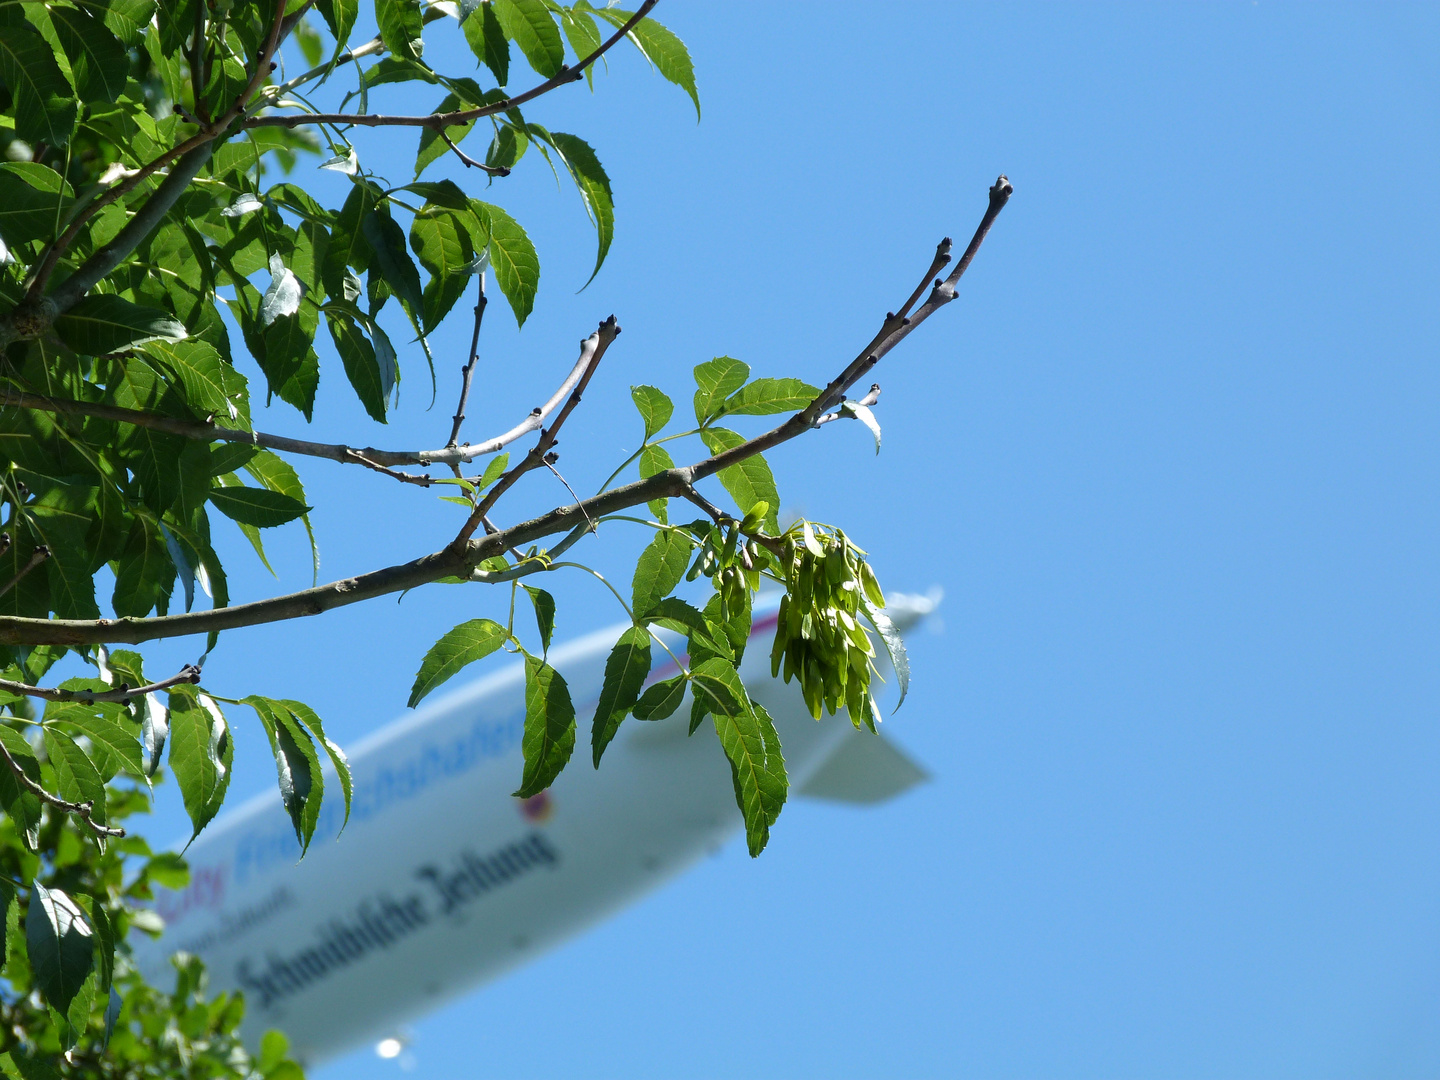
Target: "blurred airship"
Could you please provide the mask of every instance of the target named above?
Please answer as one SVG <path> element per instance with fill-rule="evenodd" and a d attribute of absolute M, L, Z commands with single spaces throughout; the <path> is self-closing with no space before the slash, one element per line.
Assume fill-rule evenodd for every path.
<path fill-rule="evenodd" d="M 137 945 L 137 960 L 148 977 L 164 985 L 167 956 L 178 949 L 199 955 L 208 964 L 213 989 L 240 988 L 248 1001 L 244 1032 L 251 1042 L 269 1027 L 286 1031 L 297 1059 L 312 1064 L 392 1034 L 398 1027 L 557 944 L 665 882 L 742 828 L 728 765 L 709 724 L 687 738 L 688 708 L 658 722 L 626 721 L 598 772 L 574 761 L 550 789 L 523 802 L 510 796 L 522 772 L 523 668 L 517 664 L 483 678 L 378 730 L 350 749 L 354 786 L 352 816 L 339 843 L 321 841 L 338 833 L 344 807 L 327 797 L 313 845 L 302 861 L 290 820 L 273 790 L 212 823 L 186 853 L 193 875 L 187 889 L 160 894 L 156 905 L 168 928 L 162 940 Z M 892 798 L 926 776 L 884 737 L 856 731 L 843 714 L 815 723 L 806 710 L 797 685 L 771 678 L 768 641 L 775 624 L 775 602 L 758 601 L 741 675 L 752 696 L 770 712 L 781 735 L 792 793 L 857 804 Z M 607 653 L 627 624 L 602 630 L 550 651 L 549 661 L 565 677 L 582 718 L 598 699 Z M 939 597 L 892 595 L 886 612 L 902 632 L 932 612 Z"/>

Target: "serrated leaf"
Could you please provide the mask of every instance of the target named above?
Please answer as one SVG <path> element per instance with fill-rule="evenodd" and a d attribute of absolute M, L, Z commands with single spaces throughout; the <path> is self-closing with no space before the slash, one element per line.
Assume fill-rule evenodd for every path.
<path fill-rule="evenodd" d="M 100 824 L 106 821 L 106 791 L 104 782 L 95 766 L 76 742 L 68 735 L 47 725 L 42 732 L 49 762 L 55 773 L 58 791 L 61 797 L 73 803 L 92 803 L 91 817 Z"/>
<path fill-rule="evenodd" d="M 225 719 L 213 700 L 187 687 L 175 687 L 170 694 L 171 739 L 168 760 L 181 792 L 185 808 L 192 823 L 192 841 L 214 817 L 222 805 L 232 772 L 233 745 Z"/>
<path fill-rule="evenodd" d="M 200 416 L 213 416 L 221 426 L 248 428 L 250 424 L 248 384 L 244 375 L 224 360 L 214 346 L 204 341 L 196 340 L 179 341 L 159 340 L 145 345 L 145 353 L 180 380 L 187 401 Z"/>
<path fill-rule="evenodd" d="M 427 204 L 413 219 L 410 235 L 412 249 L 431 277 L 422 292 L 423 322 L 426 333 L 431 332 L 450 311 L 463 293 L 471 277 L 475 254 L 468 232 L 461 223 L 461 215 L 442 207 Z M 467 208 L 464 217 L 473 220 Z"/>
<path fill-rule="evenodd" d="M 66 724 L 76 729 L 93 743 L 118 760 L 130 774 L 147 780 L 141 746 L 136 735 L 112 720 L 96 715 L 91 707 L 77 704 L 66 706 L 55 711 L 52 718 L 48 707 L 46 723 L 53 721 Z"/>
<path fill-rule="evenodd" d="M 307 850 L 316 826 L 323 797 L 323 779 L 312 739 L 281 702 L 251 694 L 242 700 L 254 708 L 266 732 L 276 764 L 278 784 L 282 802 L 291 820 L 303 853 Z"/>
<path fill-rule="evenodd" d="M 763 501 L 769 505 L 765 520 L 766 530 L 771 533 L 778 532 L 778 509 L 780 501 L 773 474 L 763 456 L 756 454 L 735 465 L 722 469 L 716 474 L 743 514 L 748 514 L 751 508 Z M 736 432 L 723 428 L 708 428 L 701 432 L 701 439 L 713 455 L 743 444 L 746 440 Z"/>
<path fill-rule="evenodd" d="M 644 627 L 632 626 L 623 632 L 607 658 L 600 696 L 592 722 L 592 746 L 594 767 L 598 768 L 604 751 L 615 735 L 624 717 L 637 701 L 651 667 L 650 635 Z"/>
<path fill-rule="evenodd" d="M 215 486 L 210 489 L 208 497 L 213 505 L 232 520 L 258 528 L 273 528 L 298 518 L 309 512 L 311 508 L 282 493 L 260 488 Z"/>
<path fill-rule="evenodd" d="M 886 649 L 896 676 L 900 694 L 893 712 L 898 710 L 908 692 L 910 672 L 907 652 L 901 635 L 884 610 L 873 605 L 867 599 L 862 606 L 865 614 L 879 634 Z"/>
<path fill-rule="evenodd" d="M 143 772 L 148 777 L 153 777 L 158 769 L 163 750 L 169 734 L 169 718 L 168 709 L 160 703 L 156 693 L 150 693 L 145 696 L 142 707 L 141 745 L 143 756 Z"/>
<path fill-rule="evenodd" d="M 387 211 L 374 210 L 363 219 L 362 227 L 365 237 L 371 245 L 375 260 L 387 285 L 396 296 L 406 304 L 413 317 L 418 321 L 422 313 L 422 291 L 418 272 L 407 251 L 404 233 Z"/>
<path fill-rule="evenodd" d="M 97 294 L 84 297 L 66 312 L 55 319 L 55 331 L 62 341 L 76 351 L 85 355 L 97 356 L 123 351 L 157 340 L 180 341 L 189 335 L 184 325 L 162 310 L 137 305 L 112 294 Z"/>
<path fill-rule="evenodd" d="M 671 31 L 648 15 L 629 32 L 630 40 L 653 65 L 662 77 L 685 90 L 692 100 L 699 120 L 701 111 L 695 80 L 693 63 L 684 42 Z M 634 13 L 613 7 L 594 9 L 588 4 L 576 5 L 582 10 L 589 10 L 618 28 L 624 25 Z"/>
<path fill-rule="evenodd" d="M 734 358 L 721 356 L 694 367 L 694 377 L 698 388 L 694 396 L 694 409 L 697 422 L 702 424 L 722 412 L 726 399 L 744 384 L 749 375 L 750 369 L 748 365 Z"/>
<path fill-rule="evenodd" d="M 504 209 L 476 200 L 471 200 L 471 207 L 486 234 L 492 267 L 498 284 L 514 312 L 518 324 L 522 326 L 532 310 L 540 274 L 538 255 L 525 230 Z"/>
<path fill-rule="evenodd" d="M 639 474 L 642 479 L 673 468 L 674 464 L 668 452 L 661 446 L 652 444 L 644 447 L 639 455 L 638 464 Z M 668 521 L 667 497 L 648 501 L 647 506 L 661 523 Z"/>
<path fill-rule="evenodd" d="M 683 673 L 669 679 L 658 682 L 647 688 L 633 707 L 632 712 L 637 720 L 646 721 L 656 721 L 666 719 L 678 709 L 684 698 L 688 685 L 688 681 Z"/>
<path fill-rule="evenodd" d="M 508 640 L 510 636 L 504 627 L 492 620 L 483 618 L 468 621 L 453 628 L 430 648 L 423 660 L 414 682 L 407 705 L 413 707 L 433 690 L 469 664 L 492 653 Z"/>
<path fill-rule="evenodd" d="M 753 858 L 767 845 L 769 829 L 785 799 L 785 778 L 778 740 L 768 717 L 752 707 L 734 666 L 717 657 L 691 672 L 697 694 L 704 692 L 708 696 L 715 729 L 731 766 L 736 800 L 746 824 L 747 844 Z"/>
<path fill-rule="evenodd" d="M 95 944 L 92 930 L 75 901 L 63 890 L 47 888 L 37 881 L 30 884 L 31 895 L 26 917 L 26 942 L 29 961 L 34 981 L 50 1005 L 63 1015 L 82 986 L 94 963 Z"/>
<path fill-rule="evenodd" d="M 548 141 L 560 156 L 582 197 L 587 213 L 595 227 L 597 235 L 597 258 L 587 286 L 601 268 L 613 240 L 614 228 L 614 213 L 613 196 L 609 178 L 594 151 L 586 141 L 576 136 L 561 132 L 551 132 Z"/>
<path fill-rule="evenodd" d="M 9 766 L 0 769 L 0 806 L 17 828 L 27 849 L 32 851 L 36 850 L 41 819 L 41 805 L 36 795 L 20 785 Z M 28 741 L 17 731 L 5 724 L 0 724 L 0 740 L 11 757 L 21 768 L 26 778 L 40 786 L 42 778 L 38 759 Z"/>
<path fill-rule="evenodd" d="M 371 342 L 354 322 L 343 315 L 327 311 L 327 325 L 343 365 L 346 375 L 368 415 L 382 423 L 387 422 L 386 413 L 387 396 L 383 388 L 380 368 Z"/>
<path fill-rule="evenodd" d="M 545 590 L 525 585 L 521 585 L 533 604 L 538 630 L 542 643 L 542 650 L 547 653 L 553 635 L 556 606 L 553 597 Z"/>
<path fill-rule="evenodd" d="M 647 440 L 662 430 L 673 415 L 673 404 L 668 396 L 655 387 L 647 385 L 631 386 L 631 396 L 645 426 L 645 436 Z"/>
<path fill-rule="evenodd" d="M 782 378 L 761 378 L 748 383 L 721 404 L 717 415 L 764 415 L 797 411 L 809 405 L 821 393 L 818 389 L 798 379 Z"/>
<path fill-rule="evenodd" d="M 65 147 L 74 129 L 78 113 L 78 102 L 49 45 L 29 23 L 22 21 L 17 11 L 0 21 L 0 75 L 13 96 L 13 116 L 16 135 L 33 146 Z"/>
<path fill-rule="evenodd" d="M 130 71 L 128 51 L 106 27 L 102 21 L 82 7 L 67 8 L 56 4 L 47 7 L 49 18 L 69 62 L 76 89 L 81 99 L 89 101 L 101 100 L 113 102 L 123 93 Z"/>
<path fill-rule="evenodd" d="M 636 619 L 644 618 L 659 601 L 668 595 L 679 584 L 687 568 L 692 547 L 689 539 L 677 530 L 664 529 L 657 532 L 638 559 L 632 582 L 632 610 Z"/>
<path fill-rule="evenodd" d="M 508 84 L 509 58 L 509 43 L 490 3 L 481 3 L 462 23 L 462 30 L 475 56 L 490 69 L 500 87 Z"/>
<path fill-rule="evenodd" d="M 33 240 L 51 239 L 73 204 L 73 194 L 57 173 L 47 167 L 30 162 L 0 162 L 0 239 L 13 248 Z"/>
<path fill-rule="evenodd" d="M 419 60 L 423 54 L 424 46 L 422 38 L 423 16 L 420 0 L 375 0 L 375 13 L 382 40 L 386 48 L 393 56 L 408 60 Z"/>
<path fill-rule="evenodd" d="M 337 777 L 341 785 L 345 806 L 345 813 L 341 828 L 343 830 L 350 816 L 353 788 L 353 780 L 347 757 L 341 748 L 326 736 L 320 718 L 311 708 L 303 703 L 289 699 L 282 699 L 280 703 L 319 740 L 337 773 Z"/>
<path fill-rule="evenodd" d="M 546 78 L 556 75 L 564 61 L 564 49 L 559 30 L 542 0 L 493 0 L 492 6 L 506 37 L 514 41 L 533 69 Z"/>
<path fill-rule="evenodd" d="M 567 763 L 574 749 L 576 730 L 576 716 L 565 679 L 543 660 L 526 654 L 525 659 L 525 685 L 526 713 L 522 746 L 525 765 L 521 785 L 513 794 L 520 798 L 528 798 L 547 788 Z"/>

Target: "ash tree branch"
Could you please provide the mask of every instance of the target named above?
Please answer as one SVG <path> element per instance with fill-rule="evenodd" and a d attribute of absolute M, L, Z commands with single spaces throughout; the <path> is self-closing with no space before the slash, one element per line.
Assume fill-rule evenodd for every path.
<path fill-rule="evenodd" d="M 912 331 L 955 297 L 955 286 L 1014 189 L 1003 175 L 990 190 L 990 205 L 959 266 L 946 280 L 935 286 L 924 304 L 906 321 L 887 319 L 879 335 L 808 405 L 765 434 L 687 467 L 676 467 L 476 539 L 459 537 L 444 549 L 404 563 L 289 594 L 218 609 L 149 618 L 71 620 L 0 617 L 0 644 L 93 645 L 103 643 L 139 644 L 146 641 L 227 630 L 310 616 L 376 597 L 401 592 L 448 576 L 469 577 L 482 561 L 510 549 L 563 532 L 572 543 L 589 530 L 589 523 L 658 498 L 687 497 L 697 481 L 804 434 L 846 391 Z M 557 430 L 574 403 L 573 399 L 549 433 Z M 488 508 L 474 515 L 477 524 Z"/>
<path fill-rule="evenodd" d="M 33 570 L 50 557 L 51 552 L 47 545 L 42 544 L 35 547 L 30 558 L 23 567 L 0 588 L 0 598 L 8 593 L 16 586 Z M 9 539 L 7 534 L 5 547 L 8 551 Z"/>
<path fill-rule="evenodd" d="M 124 686 L 115 690 L 101 692 L 39 687 L 15 681 L 0 679 L 0 689 L 15 694 L 35 697 L 55 702 L 88 704 L 103 703 L 128 703 L 131 699 L 153 692 L 164 690 L 181 683 L 199 683 L 201 676 L 200 668 L 187 664 L 179 673 L 166 679 L 132 689 Z"/>
<path fill-rule="evenodd" d="M 79 816 L 94 833 L 100 836 L 120 838 L 126 836 L 124 828 L 113 828 L 97 822 L 92 818 L 93 802 L 72 803 L 52 794 L 36 783 L 25 773 L 23 768 L 14 758 L 4 744 L 0 742 L 0 755 L 8 765 L 21 785 L 45 803 L 62 812 Z"/>
<path fill-rule="evenodd" d="M 573 67 L 563 66 L 557 74 L 525 92 L 489 105 L 463 110 L 425 115 L 399 115 L 332 113 L 306 113 L 290 115 L 267 115 L 249 118 L 243 122 L 246 128 L 277 126 L 291 128 L 313 124 L 349 125 L 371 127 L 425 127 L 439 132 L 449 127 L 463 125 L 483 117 L 498 114 L 520 106 L 559 87 L 582 79 L 586 69 L 629 33 L 653 8 L 659 0 L 646 0 L 632 17 L 608 39 Z"/>
<path fill-rule="evenodd" d="M 452 449 L 456 447 L 463 422 L 475 366 L 478 359 L 478 344 L 483 318 L 488 301 L 485 292 L 485 277 L 483 269 L 477 276 L 478 282 L 478 298 L 474 313 L 474 322 L 470 352 L 467 362 L 462 369 L 462 386 L 450 436 L 446 444 L 446 449 Z"/>

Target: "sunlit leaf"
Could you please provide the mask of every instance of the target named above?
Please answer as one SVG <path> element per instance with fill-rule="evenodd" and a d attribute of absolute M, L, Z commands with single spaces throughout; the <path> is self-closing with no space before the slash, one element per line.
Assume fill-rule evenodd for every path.
<path fill-rule="evenodd" d="M 504 627 L 492 620 L 483 618 L 468 621 L 453 628 L 430 648 L 423 660 L 414 682 L 407 705 L 413 707 L 433 690 L 469 664 L 492 653 L 508 640 L 510 636 Z"/>
<path fill-rule="evenodd" d="M 576 731 L 576 716 L 567 686 L 562 676 L 542 660 L 527 654 L 525 658 L 525 686 L 526 714 L 522 746 L 525 765 L 521 786 L 513 794 L 520 798 L 528 798 L 547 788 L 568 761 L 573 751 Z"/>

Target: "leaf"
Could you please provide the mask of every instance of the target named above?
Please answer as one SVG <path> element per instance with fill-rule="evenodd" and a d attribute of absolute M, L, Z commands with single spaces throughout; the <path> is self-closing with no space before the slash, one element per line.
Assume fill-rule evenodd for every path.
<path fill-rule="evenodd" d="M 559 30 L 542 0 L 493 0 L 491 6 L 507 38 L 514 40 L 533 69 L 546 78 L 552 77 L 558 73 L 564 61 L 564 49 Z"/>
<path fill-rule="evenodd" d="M 780 502 L 773 475 L 763 456 L 756 454 L 736 464 L 720 470 L 717 476 L 743 514 L 748 514 L 751 508 L 763 501 L 769 506 L 765 517 L 765 529 L 771 533 L 778 533 L 778 508 Z M 708 428 L 701 432 L 701 438 L 712 454 L 717 454 L 743 444 L 746 440 L 736 432 L 723 428 Z"/>
<path fill-rule="evenodd" d="M 483 618 L 468 621 L 453 628 L 430 648 L 423 660 L 414 682 L 407 705 L 413 707 L 438 686 L 469 664 L 494 652 L 511 637 L 505 628 L 492 620 Z"/>
<path fill-rule="evenodd" d="M 192 841 L 214 817 L 222 805 L 231 776 L 233 761 L 233 745 L 225 719 L 213 700 L 197 693 L 191 687 L 177 687 L 170 691 L 170 714 L 172 731 L 168 760 L 181 792 L 185 808 L 192 823 Z"/>
<path fill-rule="evenodd" d="M 419 61 L 425 46 L 422 39 L 423 18 L 420 0 L 375 0 L 375 13 L 382 41 L 389 52 L 397 58 Z"/>
<path fill-rule="evenodd" d="M 114 721 L 95 715 L 92 707 L 81 705 L 71 705 L 60 709 L 53 716 L 54 721 L 66 724 L 76 729 L 95 745 L 116 758 L 129 773 L 147 780 L 140 742 L 134 734 Z M 51 718 L 47 716 L 46 723 L 51 722 Z"/>
<path fill-rule="evenodd" d="M 764 415 L 797 411 L 806 407 L 821 393 L 818 389 L 798 379 L 761 378 L 748 383 L 721 404 L 716 415 Z"/>
<path fill-rule="evenodd" d="M 642 479 L 673 468 L 675 464 L 663 446 L 651 444 L 644 447 L 641 452 L 638 461 L 639 474 Z M 648 501 L 647 506 L 660 522 L 666 522 L 668 518 L 667 506 L 668 502 L 667 497 Z"/>
<path fill-rule="evenodd" d="M 256 358 L 266 375 L 269 388 L 283 400 L 299 409 L 307 419 L 311 418 L 319 377 L 319 365 L 313 342 L 318 323 L 318 313 L 312 305 L 304 305 L 293 314 L 279 314 L 264 329 L 261 348 Z"/>
<path fill-rule="evenodd" d="M 642 619 L 678 585 L 684 575 L 692 548 L 690 540 L 678 530 L 664 529 L 657 532 L 638 559 L 632 582 L 632 610 L 635 618 Z"/>
<path fill-rule="evenodd" d="M 141 745 L 144 757 L 144 772 L 147 777 L 153 777 L 158 769 L 160 760 L 169 732 L 169 719 L 168 710 L 161 704 L 155 693 L 145 694 L 142 710 Z"/>
<path fill-rule="evenodd" d="M 417 257 L 430 275 L 422 294 L 423 323 L 426 333 L 432 332 L 463 294 L 471 276 L 475 255 L 468 232 L 461 224 L 461 214 L 430 203 L 414 216 L 410 234 L 410 243 Z M 467 208 L 464 217 L 471 218 Z"/>
<path fill-rule="evenodd" d="M 653 65 L 662 77 L 685 90 L 692 100 L 697 112 L 697 122 L 700 117 L 700 106 L 692 61 L 684 42 L 670 30 L 647 16 L 632 29 L 629 35 L 632 42 Z M 594 10 L 586 3 L 581 10 L 593 10 L 595 14 L 618 28 L 632 18 L 634 13 L 611 7 Z"/>
<path fill-rule="evenodd" d="M 362 230 L 372 249 L 376 263 L 388 287 L 406 306 L 412 317 L 418 322 L 422 313 L 422 291 L 418 272 L 406 249 L 404 233 L 388 212 L 377 209 L 367 214 L 362 223 Z"/>
<path fill-rule="evenodd" d="M 633 714 L 638 721 L 656 721 L 666 719 L 678 709 L 683 700 L 688 684 L 687 676 L 683 673 L 668 679 L 652 684 L 641 696 L 632 709 Z"/>
<path fill-rule="evenodd" d="M 282 493 L 265 489 L 215 486 L 210 489 L 208 497 L 211 503 L 232 520 L 258 528 L 273 528 L 307 514 L 311 508 Z"/>
<path fill-rule="evenodd" d="M 694 409 L 697 422 L 701 424 L 721 413 L 728 396 L 741 388 L 749 374 L 750 368 L 744 363 L 730 357 L 717 357 L 694 367 L 694 377 L 698 388 L 694 396 Z"/>
<path fill-rule="evenodd" d="M 385 424 L 387 396 L 383 388 L 380 368 L 371 343 L 352 320 L 336 312 L 327 312 L 327 325 L 349 380 L 363 406 L 372 419 Z"/>
<path fill-rule="evenodd" d="M 305 726 L 320 742 L 335 769 L 341 786 L 345 804 L 345 814 L 341 829 L 346 825 L 350 814 L 353 790 L 353 779 L 347 758 L 342 749 L 325 735 L 321 720 L 311 708 L 303 703 L 289 699 L 283 699 L 280 703 L 290 710 L 293 716 Z"/>
<path fill-rule="evenodd" d="M 418 178 L 428 166 L 446 155 L 450 148 L 439 128 L 422 128 L 419 137 L 413 176 Z M 439 114 L 449 113 L 464 107 L 474 107 L 476 103 L 465 101 L 454 92 L 446 95 L 431 112 Z M 473 121 L 444 129 L 444 134 L 458 146 L 475 126 Z"/>
<path fill-rule="evenodd" d="M 0 762 L 0 806 L 20 832 L 27 849 L 36 851 L 41 819 L 41 806 L 37 796 L 20 785 L 9 766 Z M 5 724 L 0 724 L 0 739 L 9 755 L 20 767 L 26 777 L 38 786 L 41 782 L 42 774 L 34 751 L 22 734 Z"/>
<path fill-rule="evenodd" d="M 645 428 L 645 436 L 647 440 L 662 430 L 673 415 L 673 404 L 668 396 L 655 387 L 647 385 L 631 386 L 632 399 L 643 420 Z"/>
<path fill-rule="evenodd" d="M 311 738 L 281 702 L 251 694 L 242 700 L 254 708 L 266 732 L 276 763 L 278 784 L 283 804 L 290 818 L 304 854 L 314 833 L 323 796 L 323 781 L 316 752 Z"/>
<path fill-rule="evenodd" d="M 11 248 L 36 240 L 52 238 L 73 203 L 73 194 L 57 173 L 47 167 L 29 162 L 0 162 L 0 238 Z"/>
<path fill-rule="evenodd" d="M 271 282 L 262 298 L 260 308 L 260 320 L 263 326 L 269 327 L 279 316 L 293 316 L 299 309 L 302 293 L 301 283 L 295 274 L 285 266 L 283 259 L 279 254 L 272 254 L 269 259 Z"/>
<path fill-rule="evenodd" d="M 31 25 L 21 20 L 16 5 L 0 22 L 0 77 L 13 96 L 13 114 L 16 136 L 33 146 L 64 147 L 68 143 L 78 115 L 78 102 L 49 45 Z"/>
<path fill-rule="evenodd" d="M 541 638 L 543 651 L 547 653 L 553 633 L 556 607 L 554 599 L 547 591 L 526 585 L 521 585 L 529 597 L 534 608 L 539 633 Z"/>
<path fill-rule="evenodd" d="M 157 340 L 180 341 L 188 336 L 187 328 L 166 312 L 153 308 L 139 306 L 112 294 L 97 294 L 84 297 L 66 312 L 55 319 L 55 331 L 64 343 L 84 355 L 98 356 L 123 351 Z"/>
<path fill-rule="evenodd" d="M 187 401 L 199 416 L 212 416 L 223 426 L 250 427 L 250 417 L 247 380 L 243 374 L 222 358 L 214 346 L 204 341 L 194 340 L 181 341 L 159 340 L 145 346 L 145 353 L 179 379 Z"/>
<path fill-rule="evenodd" d="M 899 709 L 907 694 L 910 674 L 908 655 L 901 635 L 883 609 L 876 607 L 867 598 L 863 605 L 865 615 L 878 632 L 890 658 L 897 679 L 900 695 L 892 714 Z"/>
<path fill-rule="evenodd" d="M 94 936 L 80 909 L 68 894 L 58 889 L 49 889 L 37 881 L 31 883 L 31 896 L 26 918 L 26 944 L 34 981 L 50 1005 L 64 1015 L 94 964 Z"/>
<path fill-rule="evenodd" d="M 597 234 L 598 250 L 594 269 L 586 284 L 597 274 L 610 248 L 614 231 L 614 217 L 613 196 L 608 176 L 590 145 L 577 136 L 561 132 L 552 132 L 548 141 L 561 157 L 578 189 Z"/>
<path fill-rule="evenodd" d="M 471 200 L 471 207 L 486 233 L 491 263 L 497 283 L 510 305 L 521 327 L 532 310 L 540 274 L 538 256 L 532 243 L 523 228 L 503 209 L 477 200 Z"/>
<path fill-rule="evenodd" d="M 76 742 L 62 731 L 46 726 L 42 732 L 49 762 L 55 773 L 59 795 L 70 803 L 92 803 L 91 816 L 97 823 L 106 822 L 106 791 L 104 782 L 95 766 Z"/>
<path fill-rule="evenodd" d="M 509 43 L 490 3 L 481 3 L 461 24 L 467 41 L 478 60 L 486 65 L 495 77 L 498 86 L 504 87 L 508 84 L 509 54 Z"/>
<path fill-rule="evenodd" d="M 82 100 L 114 102 L 124 90 L 130 70 L 128 51 L 105 26 L 102 21 L 83 8 L 66 8 L 57 4 L 47 7 L 48 15 L 70 64 L 76 90 Z"/>
<path fill-rule="evenodd" d="M 773 737 L 773 725 L 752 707 L 735 668 L 723 659 L 715 658 L 691 671 L 697 694 L 704 693 L 708 697 L 716 731 L 731 766 L 737 804 L 745 821 L 748 847 L 752 857 L 757 856 L 768 843 L 768 831 L 784 801 L 786 787 L 778 737 Z M 776 761 L 769 760 L 772 750 Z"/>
<path fill-rule="evenodd" d="M 344 49 L 355 23 L 358 13 L 358 0 L 319 0 L 316 6 L 324 19 L 336 43 L 337 55 Z"/>
<path fill-rule="evenodd" d="M 841 404 L 840 411 L 843 415 L 847 415 L 859 420 L 870 430 L 874 437 L 877 456 L 880 451 L 881 445 L 881 429 L 872 411 L 869 407 L 848 401 Z"/>
<path fill-rule="evenodd" d="M 525 765 L 521 786 L 513 794 L 520 798 L 528 798 L 547 788 L 566 764 L 575 747 L 576 717 L 567 686 L 562 676 L 542 660 L 527 654 L 525 658 L 526 712 L 522 749 Z"/>
<path fill-rule="evenodd" d="M 601 692 L 592 723 L 593 765 L 598 768 L 604 751 L 615 735 L 624 717 L 635 704 L 651 668 L 650 635 L 644 627 L 633 626 L 622 632 L 607 659 Z"/>

